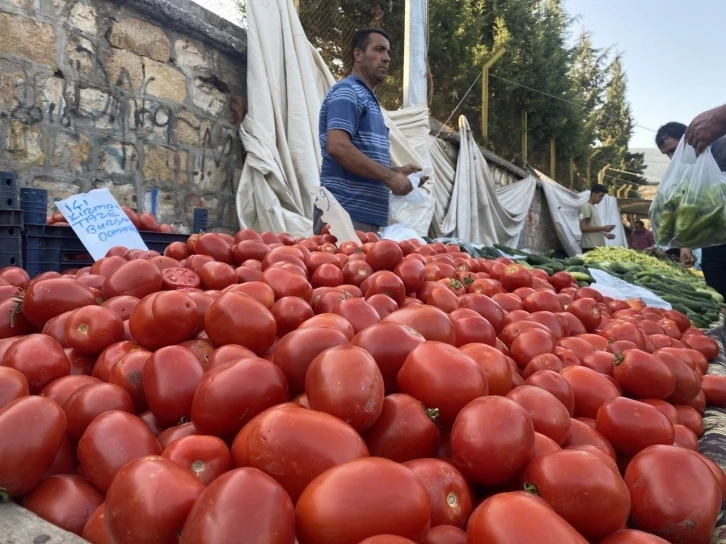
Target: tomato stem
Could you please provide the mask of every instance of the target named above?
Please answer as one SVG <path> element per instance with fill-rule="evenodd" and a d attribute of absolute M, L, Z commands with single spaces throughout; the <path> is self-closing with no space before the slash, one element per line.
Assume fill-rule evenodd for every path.
<path fill-rule="evenodd" d="M 624 354 L 621 352 L 619 352 L 614 354 L 613 364 L 614 366 L 618 366 L 622 363 L 624 359 Z"/>
<path fill-rule="evenodd" d="M 539 496 L 539 494 L 536 486 L 530 483 L 526 482 L 525 482 L 523 488 L 524 486 L 524 491 L 530 494 L 534 495 Z"/>
<path fill-rule="evenodd" d="M 421 404 L 427 416 L 434 423 L 438 426 L 440 427 L 440 424 L 438 420 L 439 414 L 439 409 L 437 408 L 433 408 L 429 409 L 425 407 L 425 406 L 422 402 Z"/>
<path fill-rule="evenodd" d="M 11 328 L 15 328 L 15 316 L 23 311 L 23 298 L 18 296 L 17 296 L 12 299 L 15 300 L 16 304 L 11 312 L 10 317 L 10 324 Z"/>
<path fill-rule="evenodd" d="M 185 424 L 191 421 L 189 416 L 182 416 L 177 425 L 177 426 Z"/>

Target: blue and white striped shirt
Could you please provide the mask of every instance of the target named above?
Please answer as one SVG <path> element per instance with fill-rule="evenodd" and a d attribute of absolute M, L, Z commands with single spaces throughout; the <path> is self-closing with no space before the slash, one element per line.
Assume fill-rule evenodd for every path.
<path fill-rule="evenodd" d="M 322 154 L 321 184 L 331 192 L 353 220 L 386 227 L 388 223 L 389 199 L 390 191 L 383 181 L 367 179 L 349 172 L 327 154 L 327 134 L 329 130 L 342 130 L 350 134 L 352 144 L 369 158 L 390 169 L 390 159 L 389 130 L 385 123 L 378 101 L 374 94 L 358 77 L 351 75 L 340 81 L 331 88 L 322 105 L 319 120 L 319 137 Z"/>

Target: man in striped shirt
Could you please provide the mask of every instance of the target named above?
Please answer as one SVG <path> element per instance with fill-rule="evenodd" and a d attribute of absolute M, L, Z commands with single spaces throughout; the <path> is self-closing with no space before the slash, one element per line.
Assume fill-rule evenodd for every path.
<path fill-rule="evenodd" d="M 390 40 L 382 29 L 366 28 L 356 32 L 351 43 L 352 70 L 350 75 L 332 87 L 322 105 L 319 120 L 319 134 L 322 157 L 321 185 L 328 189 L 351 217 L 355 229 L 365 232 L 375 232 L 388 225 L 389 195 L 406 195 L 414 189 L 407 176 L 422 169 L 411 164 L 400 168 L 391 168 L 389 132 L 374 90 L 386 77 L 390 61 Z M 314 233 L 319 234 L 323 227 L 322 212 L 315 207 L 314 212 Z"/>

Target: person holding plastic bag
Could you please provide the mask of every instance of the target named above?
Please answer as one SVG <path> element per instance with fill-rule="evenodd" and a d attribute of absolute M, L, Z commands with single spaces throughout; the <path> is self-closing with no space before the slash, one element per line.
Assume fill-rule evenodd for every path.
<path fill-rule="evenodd" d="M 319 137 L 322 154 L 321 185 L 328 189 L 350 216 L 355 229 L 366 232 L 376 232 L 388 225 L 390 193 L 401 196 L 411 193 L 414 188 L 408 176 L 422 169 L 417 165 L 407 165 L 399 168 L 391 167 L 388 130 L 374 90 L 385 80 L 390 62 L 390 44 L 388 35 L 381 29 L 367 28 L 356 31 L 351 44 L 352 73 L 331 88 L 322 105 L 319 117 Z M 322 213 L 314 208 L 314 234 L 319 234 L 323 228 Z M 427 179 L 422 177 L 420 183 Z"/>
<path fill-rule="evenodd" d="M 673 160 L 682 138 L 688 145 L 695 144 L 695 151 L 704 151 L 708 148 L 702 143 L 711 140 L 709 152 L 711 156 L 711 161 L 715 161 L 720 172 L 726 172 L 726 124 L 723 120 L 726 116 L 726 106 L 713 118 L 712 110 L 698 116 L 694 121 L 694 130 L 688 134 L 686 124 L 671 122 L 661 126 L 656 135 L 656 145 L 663 154 Z M 704 273 L 707 284 L 726 297 L 726 245 L 718 244 L 708 246 L 704 245 L 702 250 L 697 249 L 695 253 L 701 253 L 698 260 L 693 250 L 697 247 L 694 243 L 690 246 L 681 244 L 680 255 L 681 263 L 688 268 L 700 261 L 700 268 Z M 718 195 L 720 191 L 716 189 L 711 189 Z M 712 168 L 712 176 L 716 175 Z M 715 210 L 720 206 L 716 203 Z M 661 239 L 660 234 L 658 238 L 659 244 Z"/>

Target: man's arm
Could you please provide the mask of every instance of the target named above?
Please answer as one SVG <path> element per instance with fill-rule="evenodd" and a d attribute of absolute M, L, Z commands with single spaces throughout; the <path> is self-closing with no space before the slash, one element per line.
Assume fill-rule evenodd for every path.
<path fill-rule="evenodd" d="M 695 118 L 688 127 L 685 134 L 686 143 L 694 147 L 697 153 L 701 153 L 718 138 L 726 135 L 726 105 L 711 109 L 702 113 Z"/>
<path fill-rule="evenodd" d="M 580 226 L 581 232 L 585 233 L 606 232 L 606 227 L 600 226 L 591 226 L 589 223 L 589 218 L 580 220 Z"/>

